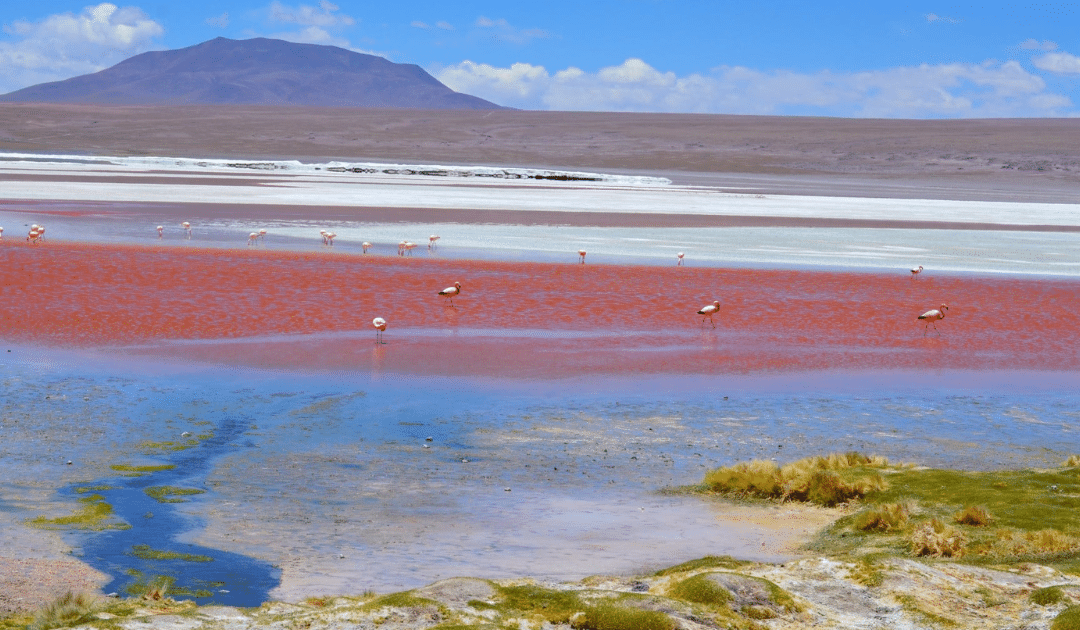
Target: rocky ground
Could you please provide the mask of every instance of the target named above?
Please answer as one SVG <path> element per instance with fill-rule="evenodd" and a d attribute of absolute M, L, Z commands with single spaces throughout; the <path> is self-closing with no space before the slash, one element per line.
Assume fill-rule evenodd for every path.
<path fill-rule="evenodd" d="M 452 578 L 407 592 L 381 596 L 369 593 L 353 597 L 313 598 L 294 604 L 274 602 L 252 610 L 215 606 L 201 607 L 159 596 L 122 600 L 103 598 L 72 625 L 130 630 L 214 630 L 379 628 L 383 630 L 429 628 L 546 628 L 661 627 L 686 629 L 723 628 L 857 628 L 898 630 L 928 628 L 1030 629 L 1049 628 L 1054 618 L 1080 598 L 1080 576 L 1068 575 L 1034 563 L 994 569 L 949 562 L 883 558 L 870 563 L 810 557 L 780 565 L 738 562 L 727 558 L 708 558 L 635 578 L 598 576 L 571 583 L 540 583 L 529 580 L 491 581 L 473 578 Z M 1032 597 L 1055 590 L 1060 594 L 1049 598 Z M 40 627 L 63 625 L 57 621 Z"/>

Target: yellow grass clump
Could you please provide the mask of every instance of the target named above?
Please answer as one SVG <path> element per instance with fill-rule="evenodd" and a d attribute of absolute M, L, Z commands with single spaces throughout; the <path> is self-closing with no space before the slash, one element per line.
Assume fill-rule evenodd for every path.
<path fill-rule="evenodd" d="M 853 524 L 854 528 L 862 531 L 886 533 L 903 529 L 907 525 L 911 510 L 908 504 L 902 503 L 891 503 L 880 505 L 874 508 L 868 509 L 858 514 L 855 518 Z"/>
<path fill-rule="evenodd" d="M 803 501 L 828 506 L 833 506 L 859 498 L 871 492 L 885 489 L 888 485 L 876 469 L 888 467 L 888 460 L 883 457 L 853 453 L 804 458 L 781 467 L 771 460 L 755 460 L 717 469 L 707 473 L 703 483 L 712 491 L 745 497 Z"/>
<path fill-rule="evenodd" d="M 989 524 L 994 519 L 989 511 L 983 506 L 968 506 L 963 510 L 954 514 L 954 521 L 959 524 L 975 526 L 984 526 Z"/>
<path fill-rule="evenodd" d="M 916 527 L 910 539 L 913 553 L 918 556 L 947 557 L 962 557 L 968 539 L 961 531 L 937 518 L 933 519 Z"/>
<path fill-rule="evenodd" d="M 984 553 L 988 555 L 1002 557 L 1016 557 L 1035 556 L 1080 551 L 1080 537 L 1068 534 L 1056 529 L 1047 529 L 1036 531 L 1025 531 L 1013 529 L 1004 529 L 996 533 L 996 538 Z"/>
<path fill-rule="evenodd" d="M 1080 467 L 1080 454 L 1074 454 L 1069 457 L 1064 463 L 1064 467 Z"/>

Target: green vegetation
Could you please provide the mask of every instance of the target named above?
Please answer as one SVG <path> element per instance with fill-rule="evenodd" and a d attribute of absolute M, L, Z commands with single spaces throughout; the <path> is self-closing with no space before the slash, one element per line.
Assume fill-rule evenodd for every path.
<path fill-rule="evenodd" d="M 732 600 L 732 594 L 726 589 L 710 579 L 708 574 L 698 574 L 677 583 L 668 593 L 672 597 L 689 602 L 715 607 L 725 606 Z"/>
<path fill-rule="evenodd" d="M 152 486 L 144 489 L 145 493 L 156 500 L 160 503 L 175 503 L 186 502 L 188 499 L 174 497 L 188 496 L 205 493 L 206 491 L 201 489 L 174 487 L 176 486 Z"/>
<path fill-rule="evenodd" d="M 936 518 L 932 518 L 916 527 L 910 538 L 912 554 L 918 556 L 945 557 L 958 557 L 963 554 L 967 539 L 964 533 Z"/>
<path fill-rule="evenodd" d="M 423 607 L 438 606 L 438 603 L 432 600 L 416 596 L 409 592 L 403 592 L 380 596 L 364 604 L 361 609 L 367 611 L 372 611 L 387 607 L 416 608 Z"/>
<path fill-rule="evenodd" d="M 1080 630 L 1080 605 L 1075 605 L 1068 608 L 1063 611 L 1055 618 L 1050 627 L 1050 630 Z"/>
<path fill-rule="evenodd" d="M 1080 467 L 1080 454 L 1076 455 L 1072 455 L 1062 464 L 1066 467 Z"/>
<path fill-rule="evenodd" d="M 1031 602 L 1041 606 L 1055 605 L 1064 601 L 1066 596 L 1060 586 L 1052 586 L 1038 589 L 1032 592 L 1029 598 Z"/>
<path fill-rule="evenodd" d="M 129 555 L 143 559 L 160 560 L 182 560 L 192 562 L 211 562 L 213 558 L 209 556 L 160 550 L 156 550 L 147 545 L 134 545 Z"/>
<path fill-rule="evenodd" d="M 958 624 L 953 620 L 933 611 L 927 609 L 922 601 L 915 597 L 910 595 L 900 595 L 897 598 L 902 607 L 931 625 L 939 627 L 954 627 Z"/>
<path fill-rule="evenodd" d="M 911 509 L 906 503 L 888 503 L 861 511 L 853 520 L 853 527 L 858 530 L 868 532 L 886 532 L 903 530 L 908 522 Z"/>
<path fill-rule="evenodd" d="M 954 515 L 954 521 L 959 524 L 974 526 L 984 526 L 990 524 L 993 518 L 989 511 L 985 507 L 979 506 L 969 506 Z"/>
<path fill-rule="evenodd" d="M 534 585 L 523 585 L 519 586 L 496 586 L 501 608 L 553 623 L 567 623 L 573 614 L 582 610 L 584 606 L 576 592 L 550 589 Z"/>
<path fill-rule="evenodd" d="M 131 525 L 114 519 L 112 506 L 104 500 L 103 495 L 93 494 L 77 499 L 83 505 L 71 515 L 49 519 L 44 516 L 39 516 L 26 522 L 31 526 L 42 529 L 73 529 L 97 531 L 130 529 Z"/>
<path fill-rule="evenodd" d="M 736 560 L 730 556 L 706 556 L 702 558 L 682 563 L 678 565 L 657 571 L 654 575 L 658 577 L 675 574 L 695 571 L 703 569 L 714 568 L 733 570 L 753 564 L 747 561 Z"/>
<path fill-rule="evenodd" d="M 570 626 L 576 630 L 674 630 L 675 622 L 671 617 L 659 611 L 645 610 L 623 607 L 608 603 L 603 603 L 593 606 L 589 606 L 584 609 L 583 613 L 575 616 Z"/>
<path fill-rule="evenodd" d="M 29 625 L 30 630 L 48 630 L 54 628 L 71 627 L 83 624 L 91 620 L 98 607 L 96 601 L 91 596 L 84 594 L 75 594 L 69 591 L 37 613 L 33 618 Z"/>
<path fill-rule="evenodd" d="M 872 492 L 878 492 L 888 487 L 880 471 L 889 467 L 887 459 L 853 452 L 802 459 L 782 467 L 769 460 L 756 460 L 714 470 L 706 474 L 703 484 L 707 490 L 739 498 L 748 498 L 803 501 L 831 507 L 858 499 Z"/>
<path fill-rule="evenodd" d="M 115 471 L 125 473 L 125 476 L 144 476 L 154 472 L 173 469 L 177 466 L 168 464 L 156 465 L 150 465 L 138 466 L 122 464 L 115 464 L 109 467 Z"/>
<path fill-rule="evenodd" d="M 96 485 L 94 486 L 83 486 L 75 488 L 75 493 L 80 494 L 84 494 L 88 492 L 96 492 L 107 491 L 115 488 L 113 486 L 105 485 Z"/>

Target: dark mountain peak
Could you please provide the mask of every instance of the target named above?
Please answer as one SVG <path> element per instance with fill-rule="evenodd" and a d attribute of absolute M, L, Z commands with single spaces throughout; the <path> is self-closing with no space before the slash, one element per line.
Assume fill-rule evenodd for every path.
<path fill-rule="evenodd" d="M 40 84 L 0 96 L 0 101 L 30 101 L 129 105 L 228 104 L 445 109 L 502 109 L 496 104 L 450 90 L 416 64 L 398 64 L 381 57 L 351 51 L 335 46 L 296 43 L 266 38 L 236 40 L 220 37 L 187 48 L 141 53 L 100 72 L 51 83 Z"/>

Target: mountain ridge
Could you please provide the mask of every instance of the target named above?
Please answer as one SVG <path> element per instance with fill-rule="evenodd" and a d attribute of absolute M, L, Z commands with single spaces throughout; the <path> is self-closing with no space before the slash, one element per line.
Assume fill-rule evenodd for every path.
<path fill-rule="evenodd" d="M 0 96 L 0 102 L 80 103 L 110 105 L 220 105 L 225 104 L 423 109 L 508 109 L 483 99 L 451 90 L 417 65 L 395 63 L 381 57 L 354 52 L 334 46 L 301 44 L 266 38 L 236 40 L 220 37 L 187 48 L 141 53 L 99 72 L 31 86 Z"/>

